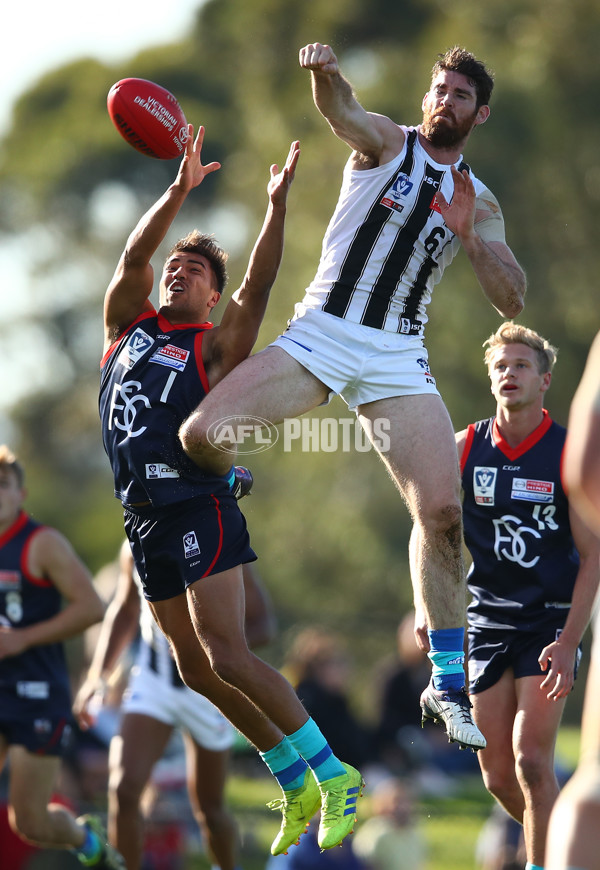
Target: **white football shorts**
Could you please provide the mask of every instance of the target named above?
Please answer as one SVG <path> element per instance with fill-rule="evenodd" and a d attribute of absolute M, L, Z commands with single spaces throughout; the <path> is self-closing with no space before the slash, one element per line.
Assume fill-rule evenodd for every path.
<path fill-rule="evenodd" d="M 360 405 L 389 397 L 429 394 L 439 395 L 434 379 L 429 370 L 428 356 L 422 337 L 388 332 L 359 324 L 298 303 L 295 307 L 295 313 L 287 328 L 270 346 L 280 347 L 307 369 L 331 390 L 330 397 L 338 393 L 353 411 Z"/>
<path fill-rule="evenodd" d="M 123 699 L 122 712 L 146 715 L 168 725 L 188 731 L 194 741 L 207 750 L 217 752 L 229 749 L 234 744 L 234 730 L 232 725 L 208 699 L 184 685 L 174 687 L 167 678 L 162 677 L 148 667 L 141 667 L 137 663 L 132 669 L 129 684 Z"/>

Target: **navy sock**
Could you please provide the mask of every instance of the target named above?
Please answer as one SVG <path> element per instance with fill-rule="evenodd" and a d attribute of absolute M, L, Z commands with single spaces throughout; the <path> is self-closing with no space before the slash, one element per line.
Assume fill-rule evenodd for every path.
<path fill-rule="evenodd" d="M 463 628 L 449 629 L 427 630 L 430 644 L 430 651 L 428 655 L 432 663 L 432 677 L 434 688 L 439 691 L 444 691 L 450 689 L 459 690 L 465 686 L 464 657 L 464 627 Z"/>

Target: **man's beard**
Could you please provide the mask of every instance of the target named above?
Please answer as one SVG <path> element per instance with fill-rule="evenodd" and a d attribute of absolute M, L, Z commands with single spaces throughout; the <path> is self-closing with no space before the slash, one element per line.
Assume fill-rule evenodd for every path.
<path fill-rule="evenodd" d="M 451 118 L 446 117 L 446 123 L 436 123 L 436 116 L 428 112 L 424 113 L 423 120 L 420 130 L 423 135 L 433 146 L 440 148 L 453 148 L 465 141 L 473 127 L 477 111 L 477 109 L 471 117 L 458 124 Z"/>

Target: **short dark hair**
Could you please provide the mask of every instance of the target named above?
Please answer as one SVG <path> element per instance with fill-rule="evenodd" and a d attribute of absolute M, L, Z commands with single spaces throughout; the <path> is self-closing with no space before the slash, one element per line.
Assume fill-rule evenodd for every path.
<path fill-rule="evenodd" d="M 213 235 L 205 234 L 197 230 L 193 230 L 175 244 L 170 251 L 167 259 L 178 253 L 196 253 L 204 257 L 209 261 L 216 279 L 218 292 L 222 293 L 226 285 L 228 278 L 226 266 L 228 255 L 217 243 Z"/>
<path fill-rule="evenodd" d="M 6 445 L 0 445 L 0 470 L 5 469 L 13 473 L 16 477 L 19 488 L 24 488 L 25 475 L 24 468 L 10 448 Z"/>
<path fill-rule="evenodd" d="M 493 73 L 487 69 L 483 62 L 477 60 L 473 54 L 457 45 L 447 50 L 444 54 L 440 54 L 432 69 L 432 80 L 439 72 L 446 71 L 457 72 L 467 77 L 476 89 L 477 108 L 489 104 L 494 84 Z"/>

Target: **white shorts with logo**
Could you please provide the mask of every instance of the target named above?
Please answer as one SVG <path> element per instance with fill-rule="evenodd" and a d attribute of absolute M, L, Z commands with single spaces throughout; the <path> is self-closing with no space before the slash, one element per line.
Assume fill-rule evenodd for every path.
<path fill-rule="evenodd" d="M 422 337 L 388 332 L 359 324 L 298 303 L 295 307 L 295 313 L 286 330 L 270 346 L 280 347 L 307 369 L 331 390 L 330 398 L 338 393 L 353 411 L 362 404 L 389 397 L 428 394 L 439 395 L 434 379 L 429 370 L 428 355 Z"/>
<path fill-rule="evenodd" d="M 207 750 L 217 752 L 229 749 L 234 744 L 234 730 L 232 725 L 208 699 L 184 685 L 174 686 L 166 679 L 147 667 L 141 667 L 138 663 L 132 670 L 128 688 L 123 699 L 122 712 L 146 715 L 168 725 L 188 731 L 195 742 Z"/>

